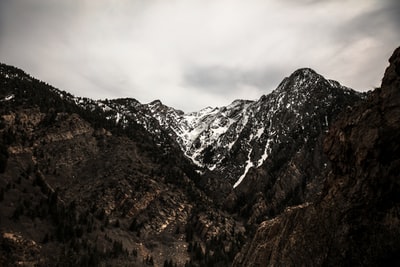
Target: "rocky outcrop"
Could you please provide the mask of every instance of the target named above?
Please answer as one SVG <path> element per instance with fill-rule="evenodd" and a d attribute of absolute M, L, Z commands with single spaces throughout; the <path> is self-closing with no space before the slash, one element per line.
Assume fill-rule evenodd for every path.
<path fill-rule="evenodd" d="M 390 66 L 386 69 L 381 88 L 375 90 L 364 102 L 346 111 L 331 127 L 324 141 L 324 150 L 332 164 L 332 170 L 328 176 L 319 199 L 310 204 L 286 209 L 282 214 L 270 220 L 265 221 L 260 225 L 252 242 L 246 245 L 236 257 L 233 266 L 396 266 L 400 264 L 400 197 L 400 142 L 400 48 L 397 48 L 390 60 Z"/>
<path fill-rule="evenodd" d="M 36 242 L 32 240 L 28 240 L 17 234 L 13 233 L 3 233 L 0 236 L 0 245 L 2 249 L 0 251 L 0 262 L 4 266 L 13 266 L 16 264 L 20 266 L 39 266 L 45 262 L 40 262 L 40 253 L 41 247 Z"/>

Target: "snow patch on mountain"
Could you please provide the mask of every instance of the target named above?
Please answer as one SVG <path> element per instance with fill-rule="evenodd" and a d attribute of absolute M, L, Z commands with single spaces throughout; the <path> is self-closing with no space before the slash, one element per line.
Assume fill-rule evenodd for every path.
<path fill-rule="evenodd" d="M 2 102 L 5 101 L 9 101 L 15 98 L 15 95 L 13 94 L 11 94 L 9 95 L 3 98 L 5 99 L 1 100 Z"/>
<path fill-rule="evenodd" d="M 270 149 L 271 140 L 269 139 L 268 139 L 265 147 L 264 152 L 260 159 L 259 159 L 257 164 L 257 168 L 261 166 L 268 157 L 268 155 L 270 151 L 271 147 Z"/>
<path fill-rule="evenodd" d="M 250 150 L 248 154 L 248 159 L 247 159 L 245 168 L 244 172 L 235 183 L 233 186 L 233 188 L 236 188 L 243 180 L 250 169 L 250 168 L 254 166 L 253 162 L 251 160 L 251 154 L 252 150 Z"/>

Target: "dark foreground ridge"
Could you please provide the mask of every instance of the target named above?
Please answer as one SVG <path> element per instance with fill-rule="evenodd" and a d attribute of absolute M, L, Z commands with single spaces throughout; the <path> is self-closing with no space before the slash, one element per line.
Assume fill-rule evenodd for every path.
<path fill-rule="evenodd" d="M 262 222 L 252 242 L 245 246 L 235 259 L 233 266 L 399 266 L 400 262 L 400 178 L 400 50 L 399 47 L 390 59 L 390 66 L 386 69 L 381 88 L 377 89 L 361 104 L 350 109 L 339 118 L 331 128 L 324 142 L 324 150 L 332 164 L 332 171 L 329 175 L 319 200 L 311 203 L 288 208 L 278 217 Z"/>

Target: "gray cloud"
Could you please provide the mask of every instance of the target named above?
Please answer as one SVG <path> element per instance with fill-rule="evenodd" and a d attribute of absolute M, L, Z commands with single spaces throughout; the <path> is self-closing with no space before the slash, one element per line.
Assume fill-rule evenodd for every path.
<path fill-rule="evenodd" d="M 159 98 L 166 104 L 189 111 L 204 107 L 225 105 L 237 98 L 257 98 L 275 88 L 283 78 L 299 67 L 310 67 L 327 77 L 359 90 L 367 90 L 379 85 L 390 54 L 400 43 L 400 2 L 396 0 L 329 0 L 325 1 L 305 0 L 204 0 L 150 1 L 130 0 L 109 1 L 103 0 L 64 0 L 1 0 L 0 5 L 0 60 L 24 69 L 33 75 L 73 94 L 95 98 L 133 97 L 145 103 Z"/>
<path fill-rule="evenodd" d="M 398 39 L 399 35 L 397 30 L 400 26 L 400 18 L 398 15 L 400 12 L 400 2 L 396 0 L 394 1 L 377 1 L 373 9 L 369 10 L 350 19 L 344 26 L 346 27 L 341 33 L 337 31 L 337 36 L 340 38 L 348 37 L 358 38 L 364 36 L 372 36 L 376 38 L 379 37 L 384 39 L 393 37 Z"/>
<path fill-rule="evenodd" d="M 184 79 L 185 85 L 192 87 L 201 88 L 204 90 L 223 95 L 229 92 L 234 92 L 243 87 L 254 87 L 259 88 L 260 92 L 264 91 L 265 93 L 276 87 L 282 77 L 283 70 L 272 69 L 243 70 L 221 66 L 211 66 L 205 67 L 194 66 L 186 68 L 184 75 Z"/>

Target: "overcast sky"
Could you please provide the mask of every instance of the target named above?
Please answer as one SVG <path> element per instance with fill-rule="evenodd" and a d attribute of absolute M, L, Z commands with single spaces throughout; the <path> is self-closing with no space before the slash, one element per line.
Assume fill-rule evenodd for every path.
<path fill-rule="evenodd" d="M 400 43 L 400 1 L 392 0 L 190 0 L 0 0 L 0 61 L 23 69 L 35 77 L 78 96 L 85 96 L 96 99 L 103 98 L 132 97 L 144 103 L 159 99 L 166 104 L 187 111 L 193 111 L 208 106 L 225 106 L 237 98 L 255 99 L 274 90 L 282 79 L 300 67 L 310 67 L 327 78 L 338 80 L 342 84 L 361 91 L 369 90 L 379 85 L 389 56 Z"/>

